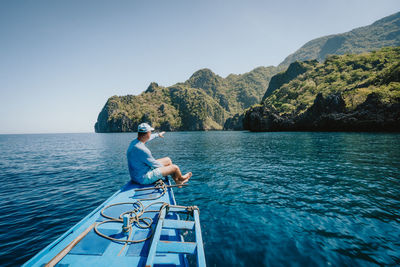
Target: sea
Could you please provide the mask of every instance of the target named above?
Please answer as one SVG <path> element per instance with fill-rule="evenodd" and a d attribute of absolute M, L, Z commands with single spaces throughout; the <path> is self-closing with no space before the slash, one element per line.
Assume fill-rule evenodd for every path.
<path fill-rule="evenodd" d="M 200 209 L 200 216 L 207 266 L 365 266 L 400 265 L 400 133 L 380 133 L 268 132 L 264 133 L 217 131 L 204 132 L 167 132 L 164 137 L 147 143 L 155 158 L 168 157 L 184 171 L 194 173 L 187 187 L 173 189 L 177 202 L 182 205 L 197 205 Z M 38 134 L 0 135 L 0 266 L 18 266 L 25 262 L 79 221 L 129 181 L 126 153 L 129 143 L 136 138 L 136 133 L 113 133 L 107 134 L 81 133 L 75 134 Z"/>

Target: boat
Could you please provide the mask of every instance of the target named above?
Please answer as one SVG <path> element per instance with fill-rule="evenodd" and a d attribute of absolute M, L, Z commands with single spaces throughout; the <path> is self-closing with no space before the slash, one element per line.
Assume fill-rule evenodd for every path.
<path fill-rule="evenodd" d="M 79 222 L 29 260 L 22 266 L 142 266 L 189 266 L 197 263 L 197 266 L 206 266 L 199 216 L 199 209 L 195 206 L 177 206 L 172 188 L 178 185 L 172 185 L 170 179 L 166 178 L 151 185 L 141 185 L 129 182 Z"/>

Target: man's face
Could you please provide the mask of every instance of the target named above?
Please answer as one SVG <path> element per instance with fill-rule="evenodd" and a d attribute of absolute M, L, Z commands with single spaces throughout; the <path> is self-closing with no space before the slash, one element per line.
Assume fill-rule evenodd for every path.
<path fill-rule="evenodd" d="M 151 131 L 150 131 L 146 133 L 146 138 L 147 140 L 150 139 L 151 135 Z"/>

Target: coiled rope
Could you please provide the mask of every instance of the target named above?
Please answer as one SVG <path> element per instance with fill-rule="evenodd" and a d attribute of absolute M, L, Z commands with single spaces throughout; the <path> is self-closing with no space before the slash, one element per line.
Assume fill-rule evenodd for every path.
<path fill-rule="evenodd" d="M 125 243 L 123 247 L 119 252 L 118 256 L 122 253 L 128 243 L 138 243 L 143 242 L 147 240 L 152 237 L 154 231 L 152 228 L 150 234 L 146 238 L 135 240 L 131 239 L 133 231 L 132 226 L 134 224 L 138 227 L 142 229 L 146 229 L 150 228 L 153 222 L 152 218 L 143 216 L 144 213 L 154 212 L 158 212 L 158 216 L 160 216 L 160 213 L 163 208 L 167 208 L 167 214 L 170 207 L 181 208 L 186 210 L 187 214 L 193 215 L 193 209 L 199 209 L 195 206 L 185 206 L 171 205 L 165 202 L 160 201 L 158 202 L 154 202 L 146 206 L 143 205 L 142 201 L 155 200 L 161 198 L 167 191 L 169 187 L 182 186 L 186 186 L 186 184 L 180 185 L 166 185 L 163 180 L 158 180 L 153 188 L 147 188 L 137 189 L 134 191 L 142 191 L 154 189 L 161 190 L 160 195 L 150 198 L 146 198 L 138 199 L 133 202 L 123 202 L 111 204 L 106 206 L 101 210 L 100 214 L 104 217 L 108 219 L 102 222 L 97 223 L 94 227 L 94 231 L 100 236 L 109 240 L 117 242 Z M 127 227 L 122 227 L 123 231 L 127 233 L 129 232 L 127 239 L 122 239 L 114 238 L 104 234 L 99 231 L 98 226 L 108 223 L 123 223 L 123 219 L 124 215 L 129 215 L 129 222 Z M 122 213 L 117 219 L 113 217 L 105 214 L 105 210 L 111 207 L 117 206 L 119 205 L 133 205 L 133 209 Z M 161 207 L 157 210 L 149 210 L 149 206 L 150 207 L 157 204 L 161 204 Z"/>

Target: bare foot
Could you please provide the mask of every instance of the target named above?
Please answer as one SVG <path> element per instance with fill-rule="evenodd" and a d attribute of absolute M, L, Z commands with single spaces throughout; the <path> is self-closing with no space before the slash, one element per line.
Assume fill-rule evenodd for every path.
<path fill-rule="evenodd" d="M 175 181 L 177 185 L 185 184 L 191 177 L 192 175 L 192 173 L 190 172 L 182 176 L 182 179 L 178 180 Z M 182 188 L 180 185 L 179 188 Z"/>
<path fill-rule="evenodd" d="M 180 178 L 182 179 L 178 179 L 181 181 L 188 180 L 191 178 L 192 174 L 192 172 L 189 172 L 187 173 Z"/>

